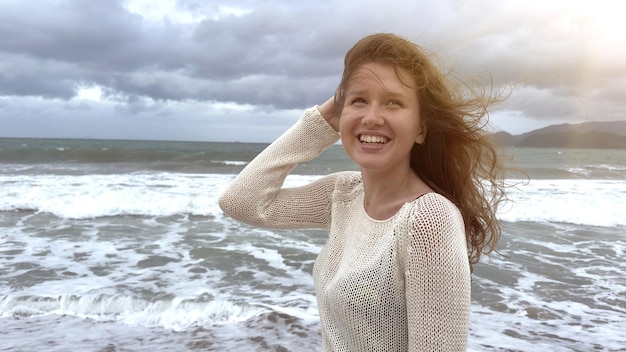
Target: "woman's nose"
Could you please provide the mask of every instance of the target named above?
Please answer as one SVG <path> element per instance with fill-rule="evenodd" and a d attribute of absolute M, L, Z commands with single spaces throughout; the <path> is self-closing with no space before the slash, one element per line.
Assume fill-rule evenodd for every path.
<path fill-rule="evenodd" d="M 365 114 L 362 118 L 361 123 L 367 126 L 379 126 L 384 124 L 383 109 L 373 104 L 367 110 Z"/>

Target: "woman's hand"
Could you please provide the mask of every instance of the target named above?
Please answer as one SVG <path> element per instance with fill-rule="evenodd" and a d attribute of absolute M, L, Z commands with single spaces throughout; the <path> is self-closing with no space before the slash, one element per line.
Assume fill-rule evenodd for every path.
<path fill-rule="evenodd" d="M 339 132 L 339 122 L 340 114 L 341 110 L 339 105 L 335 101 L 335 97 L 333 96 L 322 104 L 318 106 L 319 111 L 326 120 L 333 128 L 334 130 Z"/>

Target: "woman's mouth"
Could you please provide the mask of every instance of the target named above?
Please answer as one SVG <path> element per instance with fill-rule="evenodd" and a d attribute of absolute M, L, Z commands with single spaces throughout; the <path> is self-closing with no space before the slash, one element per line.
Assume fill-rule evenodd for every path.
<path fill-rule="evenodd" d="M 387 143 L 388 139 L 388 138 L 382 136 L 368 135 L 363 134 L 359 136 L 359 138 L 360 142 L 370 144 L 383 144 Z"/>

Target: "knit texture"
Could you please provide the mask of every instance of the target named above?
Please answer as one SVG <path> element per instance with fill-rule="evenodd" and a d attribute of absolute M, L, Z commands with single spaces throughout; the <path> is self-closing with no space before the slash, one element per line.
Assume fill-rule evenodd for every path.
<path fill-rule="evenodd" d="M 470 274 L 463 220 L 457 208 L 447 198 L 435 193 L 428 193 L 403 206 L 393 217 L 385 220 L 374 220 L 364 210 L 364 191 L 360 172 L 341 172 L 328 175 L 302 187 L 282 188 L 284 179 L 298 163 L 310 161 L 340 138 L 315 107 L 307 110 L 299 121 L 254 159 L 235 179 L 220 198 L 220 205 L 226 214 L 244 223 L 267 228 L 323 228 L 329 232 L 329 238 L 315 262 L 313 275 L 321 324 L 324 351 L 465 351 L 469 329 L 470 299 Z"/>

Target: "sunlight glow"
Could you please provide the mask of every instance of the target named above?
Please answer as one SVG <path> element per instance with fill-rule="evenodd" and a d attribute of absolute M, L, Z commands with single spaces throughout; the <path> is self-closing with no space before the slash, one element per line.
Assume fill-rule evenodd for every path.
<path fill-rule="evenodd" d="M 102 91 L 101 87 L 96 85 L 90 86 L 83 86 L 79 85 L 76 89 L 76 94 L 75 99 L 81 100 L 100 101 L 102 100 Z"/>
<path fill-rule="evenodd" d="M 210 103 L 211 110 L 229 112 L 248 112 L 253 110 L 254 106 L 247 104 L 240 104 L 232 102 L 221 102 L 215 101 Z"/>
<path fill-rule="evenodd" d="M 626 33 L 626 21 L 623 20 L 623 15 L 626 11 L 626 2 L 618 1 L 582 1 L 575 4 L 579 5 L 576 7 L 581 17 L 588 20 L 595 31 L 594 35 L 604 41 L 616 43 L 618 41 L 624 42 L 624 33 Z"/>

